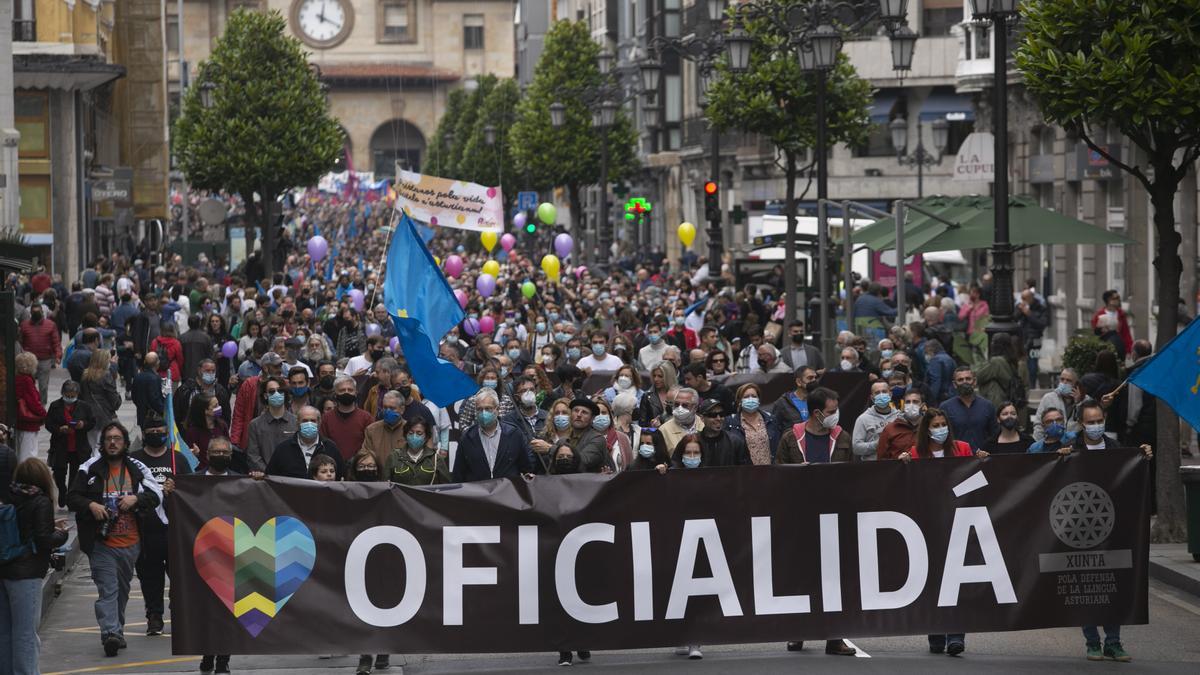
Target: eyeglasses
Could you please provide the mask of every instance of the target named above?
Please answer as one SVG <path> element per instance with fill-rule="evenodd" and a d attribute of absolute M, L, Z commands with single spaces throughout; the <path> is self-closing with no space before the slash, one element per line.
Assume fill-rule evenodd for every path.
<path fill-rule="evenodd" d="M 726 363 L 728 359 L 722 358 L 714 358 L 713 360 L 712 358 L 712 363 L 716 364 L 717 363 Z"/>

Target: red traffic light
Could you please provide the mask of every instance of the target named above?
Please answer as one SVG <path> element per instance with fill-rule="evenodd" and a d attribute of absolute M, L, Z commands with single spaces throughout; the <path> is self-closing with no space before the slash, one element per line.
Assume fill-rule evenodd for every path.
<path fill-rule="evenodd" d="M 705 194 L 710 195 L 715 195 L 718 191 L 718 184 L 714 181 L 707 181 L 704 185 L 704 190 Z"/>

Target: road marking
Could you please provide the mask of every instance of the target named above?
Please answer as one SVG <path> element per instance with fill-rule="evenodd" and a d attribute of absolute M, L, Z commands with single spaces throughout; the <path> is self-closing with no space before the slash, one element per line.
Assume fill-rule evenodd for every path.
<path fill-rule="evenodd" d="M 86 673 L 143 667 L 148 666 L 172 664 L 190 661 L 194 661 L 196 657 L 192 656 L 167 659 L 98 666 L 47 673 L 42 675 L 71 675 L 81 673 Z"/>
<path fill-rule="evenodd" d="M 848 639 L 842 639 L 846 644 L 856 650 L 855 657 L 860 658 L 871 658 L 871 656 L 867 653 L 860 647 Z"/>
<path fill-rule="evenodd" d="M 58 632 L 79 633 L 87 634 L 92 633 L 99 633 L 101 629 L 97 626 L 84 626 L 86 627 L 68 628 L 60 628 Z M 139 626 L 145 626 L 148 622 L 127 622 L 124 627 Z M 172 622 L 169 618 L 163 621 L 165 625 L 170 625 Z M 133 633 L 132 636 L 138 636 L 138 633 Z M 164 633 L 164 635 L 169 635 L 169 633 Z"/>
<path fill-rule="evenodd" d="M 1200 616 L 1200 607 L 1179 599 L 1169 594 L 1150 587 L 1149 592 L 1156 597 L 1180 608 Z"/>

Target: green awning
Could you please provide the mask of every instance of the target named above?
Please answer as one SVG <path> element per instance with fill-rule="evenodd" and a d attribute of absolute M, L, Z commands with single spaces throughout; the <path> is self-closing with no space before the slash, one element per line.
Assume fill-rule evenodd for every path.
<path fill-rule="evenodd" d="M 994 212 L 991 198 L 980 196 L 956 197 L 951 198 L 939 196 L 917 200 L 916 205 L 936 215 L 940 220 L 912 210 L 906 210 L 904 253 L 910 254 L 940 251 L 990 248 L 994 240 Z M 1136 244 L 1133 239 L 1038 206 L 1031 197 L 1009 198 L 1010 241 L 1014 247 L 1055 244 Z M 854 233 L 852 242 L 876 251 L 893 249 L 895 244 L 894 218 L 886 217 Z"/>

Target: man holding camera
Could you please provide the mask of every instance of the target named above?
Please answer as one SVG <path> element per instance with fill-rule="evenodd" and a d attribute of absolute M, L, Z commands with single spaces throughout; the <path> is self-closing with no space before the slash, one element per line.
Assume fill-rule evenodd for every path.
<path fill-rule="evenodd" d="M 143 463 L 128 456 L 129 433 L 118 421 L 103 426 L 100 436 L 101 452 L 83 464 L 75 475 L 67 499 L 68 507 L 76 514 L 77 528 L 81 550 L 88 555 L 92 578 L 97 590 L 95 612 L 106 657 L 114 657 L 126 644 L 124 637 L 125 611 L 142 540 L 139 517 L 156 518 L 163 526 L 167 521 L 162 505 L 163 493 L 152 471 Z"/>

